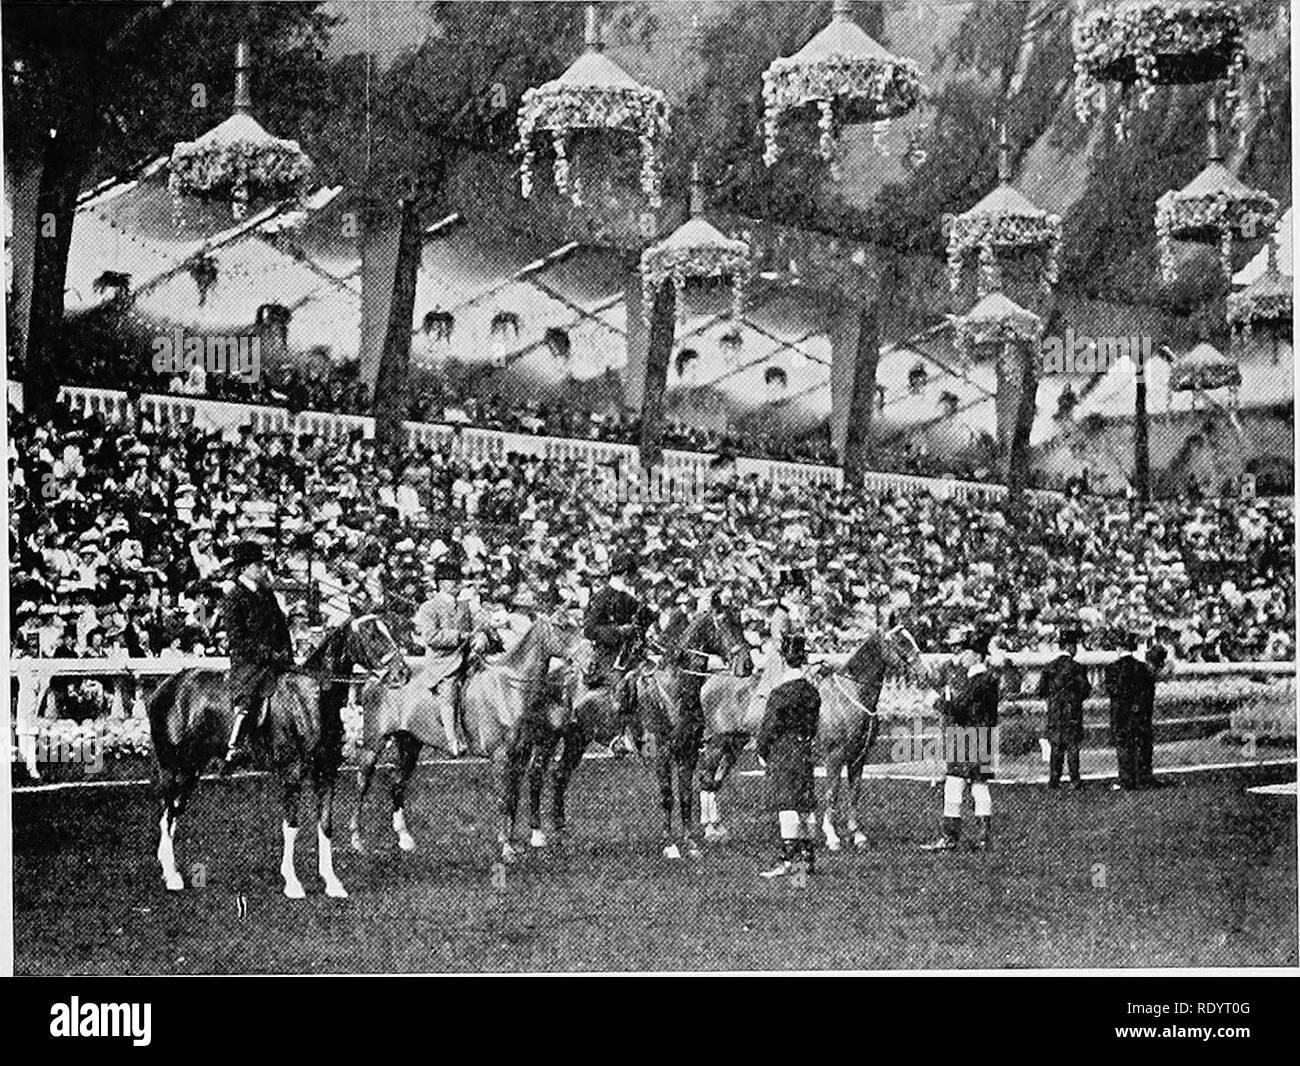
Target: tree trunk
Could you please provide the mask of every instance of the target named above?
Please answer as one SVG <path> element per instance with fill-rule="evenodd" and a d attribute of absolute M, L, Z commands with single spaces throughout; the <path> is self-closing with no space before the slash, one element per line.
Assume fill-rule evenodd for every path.
<path fill-rule="evenodd" d="M 82 87 L 81 91 L 60 93 L 58 97 L 64 104 L 61 120 L 46 143 L 35 210 L 35 243 L 31 263 L 31 291 L 24 352 L 25 403 L 28 410 L 40 410 L 53 403 L 67 360 L 61 359 L 61 336 L 64 316 L 68 258 L 78 198 L 90 159 L 86 148 L 93 143 L 93 94 Z"/>
<path fill-rule="evenodd" d="M 675 339 L 675 290 L 672 281 L 664 281 L 655 294 L 650 317 L 649 342 L 646 364 L 641 410 L 640 458 L 642 469 L 648 471 L 661 461 L 663 452 L 664 406 L 668 369 Z"/>
<path fill-rule="evenodd" d="M 398 250 L 390 307 L 373 400 L 373 414 L 375 419 L 377 455 L 389 460 L 396 458 L 403 448 L 402 424 L 407 414 L 407 391 L 412 339 L 412 324 L 419 266 L 421 261 L 423 244 L 420 204 L 414 195 L 401 200 Z"/>
<path fill-rule="evenodd" d="M 1029 484 L 1030 442 L 1036 411 L 1036 400 L 1039 377 L 1035 346 L 1015 345 L 1009 356 L 1011 368 L 1018 376 L 1018 392 L 1014 422 L 1008 443 L 1006 481 L 1008 488 L 1008 508 L 1013 517 L 1024 514 L 1025 491 Z"/>
<path fill-rule="evenodd" d="M 872 425 L 876 406 L 877 378 L 880 344 L 878 304 L 874 301 L 859 306 L 856 313 L 857 331 L 853 369 L 853 382 L 848 411 L 848 418 L 842 464 L 846 477 L 853 483 L 859 483 L 863 475 L 869 468 L 873 456 Z"/>
<path fill-rule="evenodd" d="M 1144 508 L 1150 500 L 1150 469 L 1146 374 L 1148 360 L 1138 361 L 1135 385 L 1134 457 L 1134 484 L 1137 503 Z"/>

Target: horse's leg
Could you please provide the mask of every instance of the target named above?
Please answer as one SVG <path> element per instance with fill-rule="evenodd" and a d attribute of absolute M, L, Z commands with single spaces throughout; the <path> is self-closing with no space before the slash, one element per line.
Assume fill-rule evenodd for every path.
<path fill-rule="evenodd" d="M 531 747 L 523 738 L 516 736 L 507 741 L 494 760 L 498 762 L 500 791 L 501 817 L 499 840 L 502 846 L 502 859 L 506 862 L 512 862 L 517 855 L 512 843 L 517 816 L 520 790 Z"/>
<path fill-rule="evenodd" d="M 563 747 L 560 760 L 555 764 L 552 773 L 552 820 L 557 833 L 563 831 L 566 823 L 565 806 L 566 792 L 570 778 L 580 763 L 590 741 L 590 737 L 583 726 L 575 722 L 565 729 L 563 739 Z"/>
<path fill-rule="evenodd" d="M 298 820 L 298 803 L 302 785 L 301 778 L 293 768 L 287 770 L 282 783 L 283 820 L 282 824 L 283 848 L 280 872 L 284 880 L 284 894 L 290 899 L 300 899 L 305 897 L 306 893 L 296 874 L 294 863 L 294 854 L 296 839 L 299 831 Z"/>
<path fill-rule="evenodd" d="M 181 891 L 184 887 L 184 880 L 176 865 L 174 842 L 177 823 L 198 777 L 188 770 L 169 770 L 163 769 L 160 774 L 160 791 L 162 798 L 162 811 L 159 826 L 160 833 L 157 857 L 162 868 L 166 888 L 170 891 Z"/>
<path fill-rule="evenodd" d="M 710 738 L 700 774 L 701 821 L 704 826 L 705 840 L 721 840 L 729 834 L 722 822 L 716 794 L 734 764 L 747 738 L 744 734 L 729 733 Z"/>
<path fill-rule="evenodd" d="M 822 824 L 822 830 L 825 836 L 828 850 L 832 852 L 841 850 L 842 843 L 835 827 L 835 820 L 841 784 L 841 774 L 845 760 L 845 753 L 841 744 L 827 744 L 825 761 L 826 777 Z"/>
<path fill-rule="evenodd" d="M 395 735 L 398 752 L 398 763 L 396 776 L 389 788 L 392 802 L 392 827 L 397 836 L 400 849 L 407 852 L 415 850 L 416 846 L 415 840 L 409 831 L 404 808 L 407 787 L 417 765 L 419 755 L 422 745 L 418 738 L 408 732 L 400 732 Z"/>
<path fill-rule="evenodd" d="M 869 841 L 867 836 L 860 827 L 857 819 L 862 789 L 863 772 L 869 754 L 872 736 L 868 735 L 854 753 L 848 762 L 848 831 L 852 834 L 855 847 L 864 848 L 868 845 Z"/>
<path fill-rule="evenodd" d="M 383 750 L 387 743 L 388 737 L 380 737 L 377 746 L 373 748 L 363 746 L 360 751 L 357 775 L 358 794 L 351 822 L 351 844 L 354 850 L 360 853 L 365 851 L 361 828 L 361 817 L 363 805 Z"/>
<path fill-rule="evenodd" d="M 662 836 L 663 857 L 675 860 L 681 858 L 681 852 L 673 838 L 673 808 L 674 804 L 673 759 L 670 742 L 667 737 L 655 735 L 656 751 L 654 768 L 659 787 L 663 817 Z"/>
<path fill-rule="evenodd" d="M 528 771 L 530 814 L 530 846 L 536 848 L 546 847 L 547 840 L 542 828 L 541 813 L 541 801 L 546 771 L 562 738 L 558 730 L 548 729 L 533 747 L 531 760 Z"/>
<path fill-rule="evenodd" d="M 347 898 L 348 894 L 335 872 L 333 864 L 332 833 L 332 823 L 334 792 L 338 768 L 331 761 L 318 761 L 313 774 L 313 786 L 317 800 L 318 857 L 318 872 L 325 886 L 325 895 L 334 898 Z"/>
<path fill-rule="evenodd" d="M 674 754 L 677 771 L 677 784 L 681 824 L 688 852 L 693 858 L 700 855 L 698 834 L 693 824 L 695 796 L 694 787 L 702 737 L 702 729 L 698 729 L 685 738 Z"/>

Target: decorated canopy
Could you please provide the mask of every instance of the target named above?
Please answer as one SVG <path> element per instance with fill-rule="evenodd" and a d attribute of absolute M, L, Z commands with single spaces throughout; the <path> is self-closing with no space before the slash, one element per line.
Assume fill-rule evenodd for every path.
<path fill-rule="evenodd" d="M 1248 339 L 1255 324 L 1264 324 L 1285 332 L 1291 331 L 1293 316 L 1293 279 L 1282 274 L 1277 266 L 1277 244 L 1275 238 L 1268 241 L 1268 266 L 1266 272 L 1241 291 L 1230 295 L 1227 301 L 1227 320 L 1235 333 L 1239 332 Z"/>
<path fill-rule="evenodd" d="M 1009 184 L 1009 159 L 1004 129 L 999 149 L 999 185 L 971 209 L 953 218 L 948 235 L 948 268 L 950 289 L 957 290 L 965 257 L 972 252 L 978 252 L 980 267 L 978 291 L 981 296 L 1000 287 L 1001 281 L 998 260 L 999 256 L 1038 252 L 1043 255 L 1044 264 L 1040 282 L 1045 289 L 1056 282 L 1058 274 L 1058 258 L 1061 241 L 1061 219 L 1040 209 Z"/>
<path fill-rule="evenodd" d="M 912 110 L 921 101 L 920 71 L 913 61 L 892 55 L 851 20 L 849 0 L 836 0 L 831 23 L 793 56 L 777 59 L 763 74 L 765 145 L 764 161 L 769 167 L 779 158 L 778 129 L 782 116 L 815 104 L 819 110 L 820 155 L 830 163 L 832 178 L 838 178 L 836 123 L 861 122 L 885 123 Z"/>
<path fill-rule="evenodd" d="M 656 290 L 666 281 L 672 281 L 679 296 L 677 303 L 679 315 L 684 316 L 685 307 L 680 295 L 688 281 L 731 278 L 733 294 L 733 319 L 739 321 L 742 310 L 744 287 L 748 278 L 751 250 L 745 241 L 726 237 L 703 217 L 703 195 L 697 166 L 693 169 L 692 186 L 691 217 L 666 238 L 643 251 L 640 263 L 643 289 L 643 310 L 648 320 Z"/>
<path fill-rule="evenodd" d="M 1235 238 L 1250 238 L 1270 231 L 1277 224 L 1278 202 L 1266 193 L 1249 187 L 1239 180 L 1217 159 L 1213 159 L 1185 188 L 1165 193 L 1157 203 L 1155 219 L 1163 278 L 1171 282 L 1176 274 L 1172 244 L 1174 240 L 1218 245 L 1222 269 L 1226 277 L 1231 277 L 1231 246 Z"/>
<path fill-rule="evenodd" d="M 1137 90 L 1137 105 L 1145 111 L 1157 85 L 1203 83 L 1227 78 L 1230 105 L 1241 105 L 1240 87 L 1245 58 L 1243 29 L 1239 6 L 1219 0 L 1123 0 L 1084 15 L 1076 21 L 1073 36 L 1075 59 L 1075 107 L 1082 121 L 1105 106 L 1104 83 L 1117 82 L 1127 90 Z"/>
<path fill-rule="evenodd" d="M 1223 388 L 1235 389 L 1241 385 L 1241 370 L 1235 361 L 1225 356 L 1207 342 L 1201 342 L 1189 352 L 1175 360 L 1169 388 L 1173 391 L 1207 391 Z"/>
<path fill-rule="evenodd" d="M 1042 336 L 1044 324 L 1040 317 L 1017 304 L 1000 292 L 993 292 L 983 297 L 967 314 L 952 317 L 958 346 L 971 358 L 980 346 L 1036 343 Z"/>
<path fill-rule="evenodd" d="M 663 92 L 640 84 L 601 52 L 594 5 L 587 10 L 586 51 L 560 77 L 524 93 L 517 120 L 518 140 L 516 151 L 522 152 L 521 190 L 524 197 L 531 195 L 535 156 L 534 137 L 549 132 L 555 155 L 553 171 L 556 188 L 581 204 L 580 182 L 570 181 L 569 147 L 572 136 L 584 132 L 624 132 L 638 137 L 641 163 L 640 184 L 652 208 L 661 206 L 661 143 L 668 131 L 668 105 Z"/>
<path fill-rule="evenodd" d="M 171 157 L 169 186 L 173 196 L 230 197 L 234 219 L 245 217 L 249 203 L 257 199 L 281 200 L 300 195 L 305 191 L 312 164 L 297 142 L 272 136 L 251 116 L 251 100 L 248 88 L 249 51 L 246 43 L 241 42 L 237 48 L 235 110 L 230 117 L 194 141 L 175 144 Z"/>

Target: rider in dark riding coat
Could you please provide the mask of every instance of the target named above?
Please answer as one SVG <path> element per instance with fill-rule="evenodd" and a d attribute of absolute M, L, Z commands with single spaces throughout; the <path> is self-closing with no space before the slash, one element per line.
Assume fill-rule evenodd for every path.
<path fill-rule="evenodd" d="M 680 722 L 673 739 L 674 744 L 699 746 L 702 741 L 705 723 L 700 692 L 709 675 L 725 672 L 729 666 L 726 657 L 729 651 L 723 629 L 730 605 L 728 597 L 708 587 L 693 589 L 695 597 L 695 609 L 670 647 L 670 662 L 681 671 L 678 687 L 680 712 Z M 739 663 L 741 676 L 747 675 L 752 665 L 747 657 Z"/>
<path fill-rule="evenodd" d="M 275 682 L 295 662 L 289 624 L 272 587 L 261 547 L 256 542 L 244 541 L 235 546 L 230 563 L 238 576 L 222 607 L 230 663 L 228 688 L 235 717 L 222 770 L 228 769 L 247 741 L 243 722 L 254 710 L 260 719 Z"/>
<path fill-rule="evenodd" d="M 592 596 L 584 617 L 584 635 L 593 645 L 593 660 L 588 671 L 587 682 L 591 688 L 611 688 L 621 727 L 621 745 L 616 741 L 616 754 L 626 754 L 632 750 L 640 750 L 642 729 L 636 718 L 635 704 L 627 680 L 627 673 L 642 653 L 645 629 L 655 621 L 655 611 L 639 602 L 628 583 L 636 568 L 635 560 L 630 555 L 619 555 L 610 560 L 608 585 Z"/>

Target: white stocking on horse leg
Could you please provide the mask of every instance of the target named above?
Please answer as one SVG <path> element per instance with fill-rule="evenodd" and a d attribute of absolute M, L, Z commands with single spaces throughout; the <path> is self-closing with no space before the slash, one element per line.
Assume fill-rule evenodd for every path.
<path fill-rule="evenodd" d="M 286 897 L 293 899 L 305 898 L 306 893 L 296 874 L 294 863 L 294 850 L 296 838 L 299 830 L 295 827 L 290 827 L 286 821 L 282 824 L 283 842 L 283 852 L 280 872 L 284 880 L 284 893 Z"/>
<path fill-rule="evenodd" d="M 532 848 L 543 848 L 547 846 L 547 839 L 545 833 L 540 829 L 532 829 L 530 835 L 529 843 Z"/>
<path fill-rule="evenodd" d="M 406 821 L 403 807 L 393 811 L 392 819 L 393 829 L 398 835 L 399 849 L 408 852 L 414 851 L 416 847 L 415 839 L 409 831 Z"/>
<path fill-rule="evenodd" d="M 334 871 L 332 856 L 332 843 L 330 837 L 326 836 L 323 828 L 318 824 L 318 867 L 319 873 L 325 885 L 325 894 L 332 898 L 347 898 L 348 894 Z"/>
<path fill-rule="evenodd" d="M 839 851 L 842 845 L 841 839 L 837 833 L 831 816 L 829 810 L 823 815 L 822 826 L 822 830 L 825 837 L 828 850 L 833 851 Z"/>
<path fill-rule="evenodd" d="M 162 867 L 166 888 L 170 891 L 181 891 L 184 887 L 184 881 L 176 866 L 174 850 L 174 837 L 176 825 L 174 821 L 169 822 L 168 812 L 165 811 L 159 823 L 160 835 L 157 856 Z"/>

